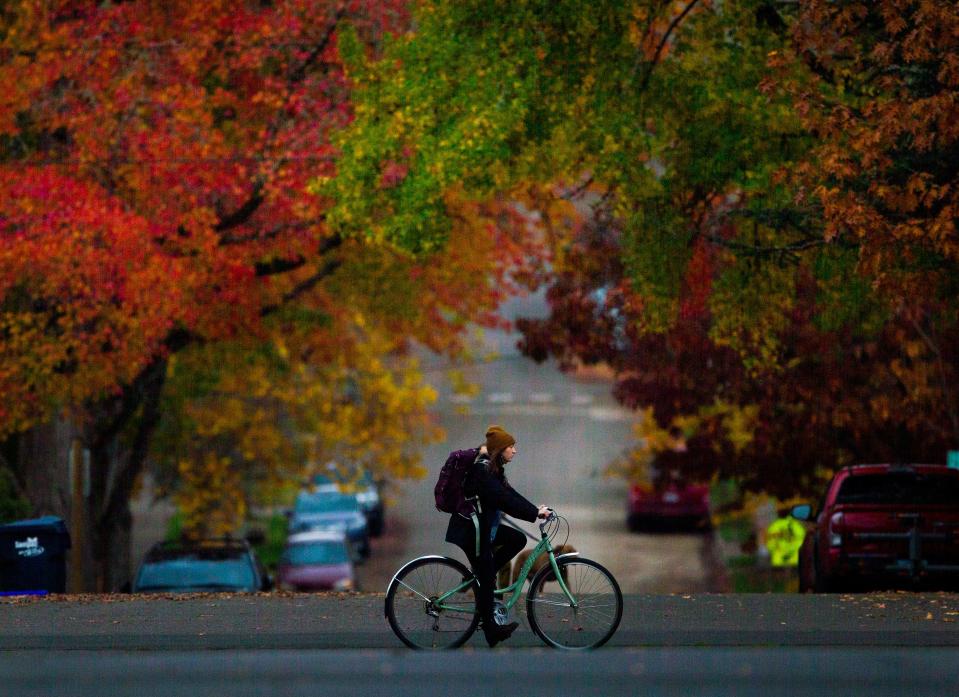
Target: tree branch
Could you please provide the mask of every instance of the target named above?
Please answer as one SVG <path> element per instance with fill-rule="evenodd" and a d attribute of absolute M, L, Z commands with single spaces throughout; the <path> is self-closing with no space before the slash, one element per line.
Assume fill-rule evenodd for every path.
<path fill-rule="evenodd" d="M 139 408 L 142 402 L 144 392 L 152 379 L 157 363 L 162 361 L 165 365 L 165 359 L 156 358 L 144 367 L 132 382 L 122 388 L 122 394 L 103 410 L 110 411 L 113 407 L 116 411 L 104 426 L 95 426 L 95 436 L 91 443 L 91 448 L 95 449 L 104 447 L 121 432 Z M 164 350 L 171 354 L 178 352 L 198 339 L 196 335 L 181 328 L 170 331 L 163 344 Z"/>
<path fill-rule="evenodd" d="M 953 430 L 953 438 L 959 443 L 959 413 L 953 391 L 947 381 L 946 376 L 944 360 L 938 344 L 931 335 L 924 330 L 921 325 L 910 313 L 908 319 L 931 352 L 935 355 L 941 389 Z"/>
<path fill-rule="evenodd" d="M 292 289 L 284 295 L 281 301 L 277 304 L 264 306 L 261 310 L 261 316 L 267 316 L 277 311 L 287 303 L 293 300 L 307 292 L 313 288 L 321 281 L 332 273 L 343 264 L 341 260 L 336 259 L 329 261 L 312 275 L 299 283 Z"/>
<path fill-rule="evenodd" d="M 277 237 L 281 232 L 288 230 L 300 230 L 309 228 L 321 224 L 326 219 L 323 217 L 307 220 L 297 221 L 279 224 L 267 230 L 260 232 L 255 231 L 245 235 L 227 235 L 221 236 L 219 244 L 221 246 L 273 239 Z"/>
<path fill-rule="evenodd" d="M 279 258 L 266 261 L 257 262 L 254 266 L 255 272 L 258 277 L 262 277 L 286 273 L 303 267 L 308 262 L 305 257 L 300 256 L 293 259 L 285 259 Z M 326 239 L 320 246 L 317 251 L 319 257 L 324 255 L 341 245 L 343 240 L 338 234 L 334 234 Z"/>
<path fill-rule="evenodd" d="M 341 8 L 335 12 L 325 33 L 303 61 L 288 73 L 286 91 L 282 104 L 287 104 L 295 86 L 305 79 L 310 69 L 330 44 L 338 24 L 345 14 L 345 10 Z M 248 221 L 264 201 L 263 190 L 267 178 L 261 173 L 254 177 L 250 194 L 247 199 L 236 211 L 222 216 L 214 228 L 218 232 L 223 232 Z M 264 138 L 263 147 L 264 151 L 269 148 L 286 119 L 281 108 L 268 127 Z M 273 166 L 274 171 L 285 162 L 285 158 L 278 158 Z"/>
<path fill-rule="evenodd" d="M 306 259 L 302 256 L 292 259 L 273 259 L 269 261 L 258 262 L 254 264 L 254 269 L 256 277 L 265 277 L 289 272 L 303 267 L 306 263 Z"/>
<path fill-rule="evenodd" d="M 166 376 L 167 362 L 165 358 L 154 362 L 143 379 L 140 406 L 140 417 L 129 453 L 113 480 L 110 490 L 106 495 L 96 519 L 96 525 L 99 530 L 118 517 L 123 508 L 127 506 L 136 480 L 142 469 L 148 453 L 151 436 L 160 418 L 160 401 Z"/>
<path fill-rule="evenodd" d="M 699 0 L 691 0 L 681 13 L 675 17 L 662 37 L 655 51 L 640 87 L 640 92 L 644 92 L 648 86 L 650 80 L 654 69 L 658 63 L 662 52 L 669 40 L 672 34 L 680 24 L 692 10 Z"/>
<path fill-rule="evenodd" d="M 773 246 L 769 246 L 749 244 L 723 238 L 717 235 L 704 235 L 707 240 L 719 246 L 743 252 L 753 257 L 765 257 L 778 255 L 791 254 L 827 244 L 826 240 L 819 238 L 809 238 L 789 244 Z"/>
<path fill-rule="evenodd" d="M 254 181 L 250 195 L 244 203 L 233 212 L 221 217 L 214 227 L 215 232 L 223 232 L 247 222 L 257 210 L 264 200 L 262 193 L 264 182 L 258 179 Z M 225 243 L 221 239 L 221 244 Z"/>
<path fill-rule="evenodd" d="M 279 310 L 282 306 L 314 288 L 319 282 L 333 273 L 342 263 L 342 259 L 331 259 L 313 274 L 300 282 L 284 295 L 279 303 L 265 306 L 261 309 L 261 316 L 267 316 Z M 326 254 L 342 244 L 343 240 L 337 235 L 328 239 L 321 249 L 321 254 Z"/>

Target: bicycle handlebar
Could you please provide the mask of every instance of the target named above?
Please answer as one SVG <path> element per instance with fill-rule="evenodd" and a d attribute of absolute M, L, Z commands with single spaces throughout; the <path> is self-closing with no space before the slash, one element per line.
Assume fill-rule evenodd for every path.
<path fill-rule="evenodd" d="M 557 516 L 552 508 L 548 508 L 549 514 L 539 525 L 541 531 L 543 531 L 544 527 L 549 523 L 556 519 Z"/>

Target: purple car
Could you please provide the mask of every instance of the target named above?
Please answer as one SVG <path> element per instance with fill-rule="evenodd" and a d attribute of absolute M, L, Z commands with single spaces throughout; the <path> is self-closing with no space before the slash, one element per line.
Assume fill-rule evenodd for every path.
<path fill-rule="evenodd" d="M 343 532 L 329 531 L 311 531 L 292 535 L 287 540 L 286 546 L 280 559 L 277 572 L 277 587 L 282 590 L 309 591 L 349 591 L 356 590 L 356 580 L 350 545 Z"/>

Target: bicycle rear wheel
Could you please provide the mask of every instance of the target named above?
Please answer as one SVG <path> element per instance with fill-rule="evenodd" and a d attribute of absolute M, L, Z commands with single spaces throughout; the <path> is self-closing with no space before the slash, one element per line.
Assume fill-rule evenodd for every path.
<path fill-rule="evenodd" d="M 532 580 L 527 596 L 527 615 L 531 628 L 548 645 L 555 648 L 578 650 L 595 648 L 603 645 L 612 637 L 619 625 L 622 615 L 623 603 L 621 591 L 614 577 L 601 565 L 591 560 L 581 558 L 557 559 L 561 575 L 577 605 L 572 605 L 560 586 L 550 565 L 543 567 Z"/>
<path fill-rule="evenodd" d="M 441 557 L 424 557 L 410 562 L 397 572 L 390 585 L 385 602 L 385 612 L 391 628 L 404 644 L 415 649 L 446 649 L 461 646 L 475 631 L 479 621 L 476 603 L 477 585 L 471 571 L 457 560 Z M 436 599 L 466 581 L 471 581 L 469 585 L 440 603 Z"/>

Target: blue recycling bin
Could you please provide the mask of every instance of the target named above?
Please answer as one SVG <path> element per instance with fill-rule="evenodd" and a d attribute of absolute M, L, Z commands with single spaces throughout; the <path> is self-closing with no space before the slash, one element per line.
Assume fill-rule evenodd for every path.
<path fill-rule="evenodd" d="M 64 593 L 66 586 L 66 551 L 71 547 L 70 536 L 63 519 L 53 516 L 46 516 L 40 518 L 13 522 L 0 526 L 0 593 Z"/>

